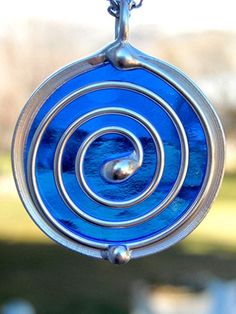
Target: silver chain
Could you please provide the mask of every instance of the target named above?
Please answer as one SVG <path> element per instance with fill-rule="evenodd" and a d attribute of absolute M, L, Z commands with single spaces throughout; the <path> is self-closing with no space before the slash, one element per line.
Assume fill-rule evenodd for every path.
<path fill-rule="evenodd" d="M 113 16 L 118 18 L 119 17 L 120 5 L 120 0 L 107 0 L 110 2 L 110 6 L 108 8 L 108 12 Z M 136 1 L 132 0 L 126 0 L 129 1 L 130 6 L 130 10 L 140 8 L 142 6 L 143 2 L 143 0 Z"/>

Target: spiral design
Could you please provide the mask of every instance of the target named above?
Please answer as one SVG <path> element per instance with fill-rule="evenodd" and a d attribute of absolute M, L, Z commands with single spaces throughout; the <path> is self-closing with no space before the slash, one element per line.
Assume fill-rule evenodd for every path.
<path fill-rule="evenodd" d="M 142 164 L 142 147 L 138 139 L 127 130 L 120 128 L 112 127 L 102 128 L 88 136 L 81 145 L 76 157 L 75 166 L 76 176 L 80 185 L 83 190 L 93 201 L 112 208 L 128 208 L 144 201 L 155 191 L 162 177 L 165 165 L 164 158 L 164 150 L 162 141 L 158 133 L 149 121 L 140 115 L 132 111 L 123 108 L 109 107 L 92 111 L 84 115 L 75 121 L 66 129 L 61 138 L 56 150 L 54 162 L 54 174 L 57 187 L 65 203 L 79 215 L 86 220 L 98 225 L 110 227 L 126 227 L 138 224 L 149 219 L 167 207 L 179 192 L 185 179 L 188 166 L 188 146 L 187 137 L 183 127 L 178 117 L 169 105 L 158 96 L 144 88 L 130 83 L 108 82 L 102 82 L 102 83 L 90 85 L 85 88 L 79 90 L 65 99 L 56 106 L 53 109 L 45 118 L 38 129 L 32 145 L 33 146 L 32 157 L 30 161 L 31 169 L 30 177 L 35 177 L 36 159 L 40 142 L 47 127 L 54 118 L 67 104 L 80 97 L 95 90 L 111 88 L 118 88 L 136 92 L 150 98 L 154 102 L 163 108 L 173 122 L 177 130 L 180 139 L 182 156 L 181 165 L 177 179 L 172 189 L 160 204 L 146 214 L 134 219 L 122 221 L 108 221 L 99 219 L 87 214 L 74 203 L 67 192 L 62 176 L 62 161 L 65 148 L 72 134 L 84 124 L 89 121 L 100 116 L 111 115 L 119 115 L 128 117 L 142 125 L 149 133 L 155 145 L 157 165 L 153 178 L 147 188 L 139 195 L 127 201 L 112 201 L 101 197 L 94 192 L 92 190 L 87 183 L 84 174 L 83 166 L 86 153 L 91 143 L 104 134 L 117 133 L 128 137 L 131 141 L 134 147 L 137 158 L 137 164 Z M 42 203 L 36 181 L 34 178 L 33 183 L 33 187 L 38 199 Z M 122 157 L 120 161 L 128 159 L 126 157 Z"/>
<path fill-rule="evenodd" d="M 169 120 L 175 138 L 179 157 L 177 169 L 173 169 L 176 175 L 173 183 L 169 178 L 169 186 L 162 199 L 154 206 L 150 206 L 149 199 L 155 200 L 155 193 L 161 189 L 160 183 L 163 178 L 165 167 L 170 157 L 166 156 L 165 144 L 162 139 L 157 128 L 157 122 L 158 116 L 154 118 L 155 125 L 141 114 L 132 109 L 119 106 L 101 108 L 90 110 L 69 122 L 60 133 L 54 142 L 55 154 L 51 148 L 49 160 L 53 160 L 53 177 L 58 195 L 69 210 L 89 223 L 96 226 L 114 228 L 121 228 L 138 227 L 156 217 L 168 207 L 173 202 L 180 191 L 186 178 L 189 162 L 189 145 L 184 126 L 173 108 L 163 99 L 147 88 L 128 82 L 107 81 L 88 85 L 77 90 L 60 101 L 44 116 L 33 137 L 28 162 L 28 177 L 32 182 L 32 192 L 46 215 L 52 220 L 51 213 L 45 205 L 45 198 L 40 190 L 43 184 L 40 180 L 41 172 L 39 164 L 42 160 L 42 154 L 46 152 L 43 143 L 50 137 L 48 133 L 61 115 L 61 119 L 65 118 L 64 110 L 75 104 L 83 98 L 95 93 L 112 91 L 130 93 L 151 103 L 161 111 L 165 118 Z M 135 180 L 141 180 L 139 173 L 144 165 L 145 158 L 151 158 L 145 152 L 142 142 L 146 142 L 138 134 L 134 134 L 139 128 L 140 135 L 144 135 L 152 144 L 153 148 L 150 153 L 153 160 L 150 166 L 152 170 L 147 178 L 147 182 L 142 183 L 142 189 L 138 188 L 136 193 L 126 199 L 123 195 L 119 199 L 118 194 L 123 185 L 124 192 L 122 195 L 128 194 L 130 186 L 136 184 Z M 114 150 L 113 143 L 113 153 L 100 148 L 101 157 L 96 163 L 89 153 L 90 148 L 94 152 L 96 141 L 102 141 L 103 147 L 107 140 L 102 138 L 107 135 L 120 136 L 119 141 L 115 136 L 114 141 L 118 143 L 124 141 L 128 142 L 128 151 L 119 152 L 118 157 Z M 87 125 L 92 125 L 91 131 L 80 139 L 74 140 L 76 148 L 72 153 L 68 148 L 78 132 Z M 97 187 L 91 181 L 91 176 L 98 177 L 102 188 L 96 191 Z M 125 117 L 121 127 L 108 123 L 113 116 L 116 124 Z M 93 203 L 93 211 L 87 211 L 84 205 L 85 200 L 88 200 L 88 207 Z M 86 166 L 95 168 L 92 174 L 86 175 Z M 122 211 L 129 214 L 124 215 L 125 218 L 131 216 L 129 219 L 120 219 L 118 214 Z M 107 197 L 103 196 L 103 188 L 110 190 Z M 134 124 L 133 131 L 129 130 L 129 124 Z M 152 207 L 145 209 L 142 214 L 143 205 Z M 71 181 L 67 181 L 67 176 L 74 177 Z M 101 208 L 101 216 L 95 210 Z M 68 154 L 71 158 L 68 166 Z M 62 167 L 70 169 L 65 172 Z M 105 212 L 111 211 L 110 216 Z M 130 216 L 130 211 L 135 211 Z M 83 193 L 83 199 L 79 199 Z M 174 145 L 172 147 L 174 155 Z"/>
<path fill-rule="evenodd" d="M 88 85 L 73 92 L 59 102 L 44 116 L 33 137 L 28 163 L 29 180 L 32 180 L 32 191 L 41 207 L 48 217 L 52 220 L 51 213 L 45 205 L 45 200 L 40 190 L 40 182 L 39 163 L 42 162 L 40 154 L 44 152 L 43 143 L 48 140 L 50 130 L 60 115 L 65 118 L 63 111 L 81 99 L 95 92 L 104 91 L 124 91 L 146 99 L 160 109 L 173 126 L 179 143 L 180 163 L 176 172 L 175 182 L 170 182 L 171 187 L 159 203 L 140 214 L 140 208 L 146 205 L 156 192 L 163 177 L 167 157 L 165 153 L 164 143 L 156 127 L 142 115 L 130 108 L 118 107 L 108 107 L 91 110 L 71 121 L 60 134 L 55 147 L 55 154 L 51 149 L 50 158 L 53 162 L 53 175 L 58 195 L 66 206 L 79 217 L 91 224 L 108 228 L 127 228 L 141 225 L 156 217 L 170 205 L 179 193 L 186 178 L 189 161 L 189 148 L 187 136 L 182 123 L 172 107 L 162 98 L 146 88 L 127 82 L 108 81 Z M 127 193 L 130 185 L 129 181 L 133 180 L 132 185 L 140 178 L 138 174 L 143 165 L 145 157 L 145 149 L 137 135 L 130 131 L 127 122 L 123 122 L 123 127 L 106 124 L 110 120 L 114 116 L 118 124 L 122 117 L 135 124 L 134 132 L 138 126 L 149 140 L 153 143 L 152 160 L 153 175 L 149 175 L 147 184 L 143 184 L 144 189 L 138 189 L 137 193 L 126 199 L 117 200 L 115 196 L 111 194 L 122 189 L 122 182 Z M 103 144 L 106 143 L 105 135 L 120 135 L 119 142 L 129 142 L 128 150 L 117 155 L 108 151 L 108 157 L 101 148 L 102 163 L 86 158 L 90 149 L 94 150 L 93 146 L 97 140 L 101 140 Z M 96 168 L 96 172 L 92 172 L 92 176 L 99 176 L 104 187 L 112 187 L 106 198 L 96 192 L 96 186 L 90 187 L 89 178 L 85 172 L 86 166 Z M 93 125 L 91 133 L 86 135 L 77 146 L 76 152 L 71 153 L 68 149 L 70 142 L 83 127 L 89 123 Z M 103 212 L 110 210 L 114 213 L 109 216 L 105 214 L 99 215 L 85 209 L 83 203 L 86 198 L 95 206 L 103 208 Z M 119 219 L 119 214 L 122 209 L 126 214 L 138 207 L 139 209 L 131 219 Z M 62 170 L 69 165 L 65 161 L 69 154 L 72 155 L 69 167 L 70 171 Z M 77 198 L 71 191 L 77 184 L 80 191 Z M 66 179 L 67 172 L 73 177 L 72 183 Z M 103 117 L 102 127 L 97 127 L 96 123 Z M 78 198 L 84 192 L 82 201 Z"/>

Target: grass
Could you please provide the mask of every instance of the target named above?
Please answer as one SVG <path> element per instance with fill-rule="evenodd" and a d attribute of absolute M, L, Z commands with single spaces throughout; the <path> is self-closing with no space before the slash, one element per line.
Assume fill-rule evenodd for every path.
<path fill-rule="evenodd" d="M 0 274 L 1 278 L 0 289 L 0 303 L 12 297 L 27 298 L 37 307 L 37 314 L 72 314 L 76 313 L 87 314 L 128 314 L 132 289 L 138 282 L 146 282 L 151 285 L 162 284 L 192 285 L 196 288 L 204 287 L 209 277 L 222 277 L 226 279 L 236 278 L 235 254 L 219 255 L 218 251 L 209 255 L 196 255 L 184 252 L 181 245 L 157 255 L 134 261 L 124 267 L 116 267 L 101 261 L 96 261 L 68 251 L 58 246 L 45 244 L 14 244 L 0 243 L 1 256 L 0 263 Z"/>
<path fill-rule="evenodd" d="M 11 161 L 8 154 L 4 153 L 6 154 L 0 154 L 0 176 L 7 175 L 11 172 Z"/>
<path fill-rule="evenodd" d="M 217 201 L 229 202 L 233 203 L 235 209 L 236 203 L 236 174 L 227 174 L 224 179 L 219 194 L 217 198 Z"/>

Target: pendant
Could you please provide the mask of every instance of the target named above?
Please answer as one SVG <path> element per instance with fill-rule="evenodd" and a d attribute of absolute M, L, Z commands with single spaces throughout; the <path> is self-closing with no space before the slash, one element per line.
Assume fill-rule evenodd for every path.
<path fill-rule="evenodd" d="M 33 94 L 24 108 L 16 128 L 13 143 L 13 166 L 16 184 L 23 203 L 35 223 L 52 239 L 68 248 L 92 257 L 105 259 L 115 264 L 125 264 L 130 260 L 161 251 L 175 244 L 192 232 L 204 218 L 217 194 L 223 176 L 224 160 L 224 134 L 217 115 L 202 92 L 181 72 L 169 64 L 149 56 L 131 46 L 128 41 L 128 22 L 131 8 L 129 0 L 119 0 L 119 16 L 116 22 L 116 41 L 94 55 L 66 66 L 48 78 Z"/>

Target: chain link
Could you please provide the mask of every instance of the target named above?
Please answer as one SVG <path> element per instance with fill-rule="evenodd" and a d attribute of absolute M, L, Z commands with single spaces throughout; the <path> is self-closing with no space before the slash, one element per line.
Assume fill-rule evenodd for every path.
<path fill-rule="evenodd" d="M 136 9 L 141 7 L 143 3 L 143 0 L 141 0 L 137 2 L 136 1 L 132 1 L 132 8 L 130 9 Z"/>
<path fill-rule="evenodd" d="M 120 0 L 107 0 L 110 2 L 110 6 L 108 8 L 108 12 L 113 16 L 117 18 L 119 17 L 120 5 Z M 136 1 L 132 0 L 129 0 L 130 8 L 130 10 L 140 8 L 142 6 L 143 2 L 143 0 Z"/>

